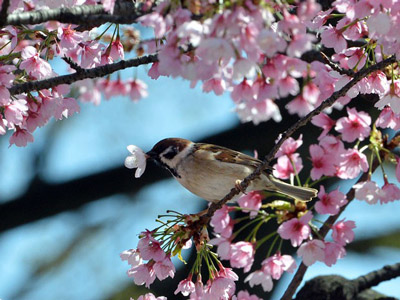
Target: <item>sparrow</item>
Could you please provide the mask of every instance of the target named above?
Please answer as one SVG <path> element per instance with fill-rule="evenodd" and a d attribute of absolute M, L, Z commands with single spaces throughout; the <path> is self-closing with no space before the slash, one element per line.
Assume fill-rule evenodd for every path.
<path fill-rule="evenodd" d="M 227 195 L 234 186 L 238 186 L 238 183 L 253 172 L 262 162 L 257 159 L 234 150 L 219 146 L 205 143 L 195 143 L 189 140 L 178 138 L 168 138 L 160 141 L 146 154 L 146 158 L 155 162 L 162 167 L 168 170 L 179 183 L 194 194 L 210 202 L 217 202 Z M 272 169 L 270 168 L 263 171 L 259 177 L 252 181 L 245 191 L 234 197 L 230 202 L 234 202 L 245 193 L 251 191 L 259 191 L 264 190 L 277 192 L 301 201 L 309 201 L 317 195 L 317 190 L 312 188 L 295 186 L 284 182 L 276 178 L 272 174 Z"/>

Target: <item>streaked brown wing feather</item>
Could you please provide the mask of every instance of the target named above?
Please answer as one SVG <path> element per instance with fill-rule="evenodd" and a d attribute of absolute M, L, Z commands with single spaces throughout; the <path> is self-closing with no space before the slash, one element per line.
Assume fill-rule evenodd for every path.
<path fill-rule="evenodd" d="M 255 158 L 237 151 L 220 146 L 208 144 L 196 143 L 194 152 L 200 157 L 202 157 L 205 159 L 211 159 L 210 152 L 214 154 L 214 158 L 222 162 L 229 163 L 234 163 L 252 167 L 257 168 L 261 163 L 261 161 Z M 270 167 L 263 171 L 269 174 L 272 172 L 272 168 Z"/>

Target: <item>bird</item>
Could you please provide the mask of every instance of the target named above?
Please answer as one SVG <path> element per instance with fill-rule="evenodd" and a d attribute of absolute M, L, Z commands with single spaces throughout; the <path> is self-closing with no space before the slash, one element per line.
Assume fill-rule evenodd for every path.
<path fill-rule="evenodd" d="M 234 186 L 238 187 L 241 180 L 251 174 L 263 161 L 237 151 L 224 147 L 206 143 L 196 143 L 186 139 L 180 138 L 166 138 L 155 144 L 151 150 L 146 153 L 146 159 L 154 162 L 169 171 L 172 175 L 181 185 L 194 194 L 210 202 L 217 202 L 227 195 Z M 264 190 L 281 193 L 294 199 L 302 201 L 309 201 L 316 196 L 318 191 L 312 188 L 296 186 L 286 183 L 276 178 L 272 174 L 272 168 L 268 168 L 262 171 L 261 175 L 250 183 L 246 190 L 233 197 L 229 202 L 234 202 L 245 193 L 252 191 L 260 191 Z"/>

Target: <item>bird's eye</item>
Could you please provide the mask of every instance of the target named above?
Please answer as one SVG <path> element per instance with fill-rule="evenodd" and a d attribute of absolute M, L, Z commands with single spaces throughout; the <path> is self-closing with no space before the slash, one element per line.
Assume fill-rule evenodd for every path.
<path fill-rule="evenodd" d="M 164 154 L 163 152 L 163 157 L 170 160 L 174 158 L 178 153 L 178 151 L 177 147 L 169 147 L 165 152 Z"/>

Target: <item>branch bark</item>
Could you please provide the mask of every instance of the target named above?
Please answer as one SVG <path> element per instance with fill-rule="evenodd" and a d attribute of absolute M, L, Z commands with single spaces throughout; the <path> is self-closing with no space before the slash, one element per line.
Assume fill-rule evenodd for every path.
<path fill-rule="evenodd" d="M 133 3 L 129 1 L 122 2 L 118 1 L 115 6 L 113 15 L 105 12 L 103 5 L 85 5 L 70 7 L 63 7 L 54 9 L 38 10 L 11 14 L 4 18 L 5 22 L 1 25 L 28 25 L 40 24 L 49 21 L 58 21 L 64 23 L 82 25 L 96 27 L 108 22 L 122 24 L 130 24 L 136 22 L 137 18 L 145 14 Z"/>
<path fill-rule="evenodd" d="M 114 72 L 125 69 L 131 67 L 136 67 L 140 65 L 152 63 L 158 61 L 157 54 L 152 54 L 150 55 L 144 56 L 127 60 L 122 60 L 116 63 L 110 64 L 89 69 L 83 69 L 79 72 L 74 73 L 50 78 L 42 80 L 35 81 L 31 81 L 24 83 L 15 85 L 10 88 L 9 89 L 10 94 L 13 95 L 30 92 L 31 91 L 46 89 L 52 88 L 61 84 L 70 84 L 75 82 L 81 80 L 88 78 L 96 78 L 111 74 Z"/>

